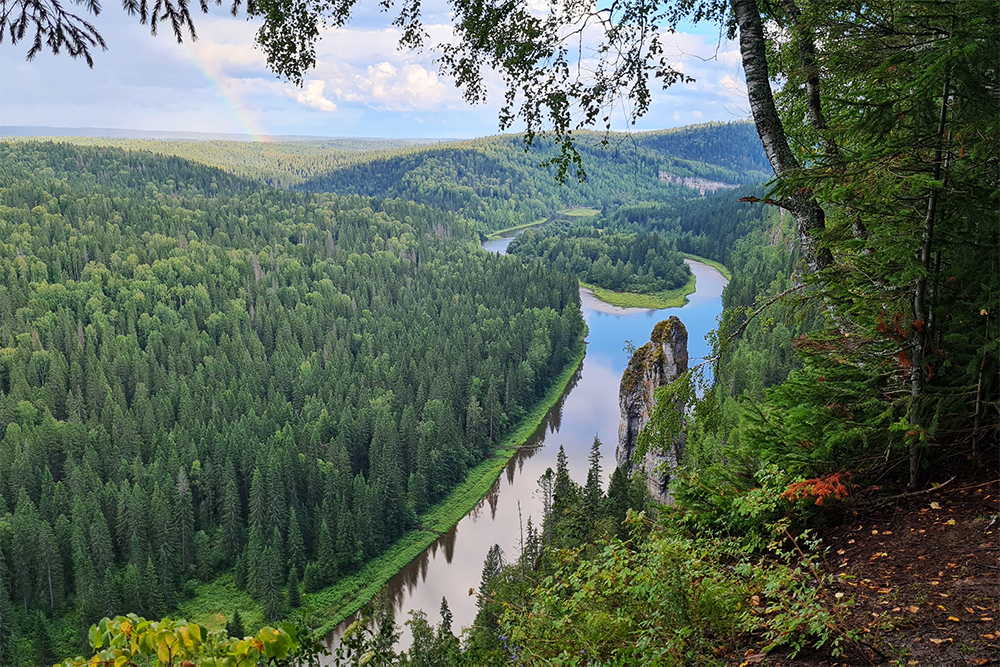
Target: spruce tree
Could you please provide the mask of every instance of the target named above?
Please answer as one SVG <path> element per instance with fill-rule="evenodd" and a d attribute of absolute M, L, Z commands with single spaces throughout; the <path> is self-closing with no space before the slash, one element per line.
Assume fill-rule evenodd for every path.
<path fill-rule="evenodd" d="M 301 605 L 299 586 L 299 581 L 296 567 L 292 566 L 290 570 L 287 585 L 287 605 L 289 609 L 296 609 Z"/>
<path fill-rule="evenodd" d="M 595 521 L 599 518 L 602 498 L 601 479 L 602 473 L 600 461 L 601 457 L 601 441 L 595 436 L 590 452 L 589 461 L 590 465 L 587 476 L 587 480 L 584 493 L 585 501 L 585 512 L 590 519 Z"/>
<path fill-rule="evenodd" d="M 229 637 L 241 639 L 247 634 L 238 610 L 235 610 L 232 617 L 226 624 L 226 632 Z"/>
<path fill-rule="evenodd" d="M 304 570 L 306 560 L 304 543 L 295 508 L 293 505 L 290 513 L 286 552 L 287 552 L 287 560 L 289 568 L 299 571 Z"/>

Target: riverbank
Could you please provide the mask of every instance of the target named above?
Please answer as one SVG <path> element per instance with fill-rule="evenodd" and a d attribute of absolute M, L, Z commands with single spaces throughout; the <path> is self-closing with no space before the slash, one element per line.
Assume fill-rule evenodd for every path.
<path fill-rule="evenodd" d="M 498 230 L 486 235 L 486 240 L 497 240 L 511 237 L 517 233 L 526 229 L 539 226 L 548 222 L 550 218 L 547 218 L 500 230 Z"/>
<path fill-rule="evenodd" d="M 418 518 L 419 527 L 407 533 L 384 553 L 363 566 L 361 570 L 343 578 L 334 585 L 311 595 L 309 604 L 315 618 L 323 619 L 321 630 L 325 635 L 363 607 L 401 570 L 470 512 L 490 490 L 512 457 L 540 426 L 548 413 L 558 402 L 580 367 L 586 352 L 586 344 L 582 339 L 577 353 L 551 386 L 545 396 L 521 422 L 518 427 L 499 442 L 492 456 L 467 473 L 465 480 L 442 501 Z M 250 630 L 264 624 L 263 608 L 248 594 L 236 588 L 232 572 L 195 587 L 192 597 L 178 603 L 179 616 L 213 629 L 224 627 L 228 616 L 238 610 L 246 628 Z"/>
<path fill-rule="evenodd" d="M 580 286 L 591 292 L 595 297 L 608 304 L 622 308 L 636 308 L 657 310 L 659 309 L 683 307 L 688 301 L 687 297 L 696 291 L 696 277 L 692 274 L 685 285 L 677 289 L 645 294 L 629 292 L 618 292 L 580 281 Z"/>
<path fill-rule="evenodd" d="M 580 286 L 588 291 L 598 299 L 610 305 L 623 308 L 661 309 L 682 307 L 688 303 L 687 297 L 696 291 L 696 278 L 693 273 L 687 283 L 680 288 L 653 293 L 643 294 L 628 292 L 619 292 L 580 281 Z M 719 262 L 689 253 L 680 253 L 687 260 L 701 263 L 716 269 L 725 278 L 727 282 L 732 280 L 732 274 L 727 267 Z"/>

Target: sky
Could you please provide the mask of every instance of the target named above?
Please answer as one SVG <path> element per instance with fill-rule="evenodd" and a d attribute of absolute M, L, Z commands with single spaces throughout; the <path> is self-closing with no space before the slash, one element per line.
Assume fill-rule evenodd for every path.
<path fill-rule="evenodd" d="M 306 75 L 303 88 L 280 80 L 267 69 L 263 53 L 253 44 L 257 25 L 214 6 L 209 14 L 193 14 L 199 40 L 178 44 L 166 28 L 155 36 L 112 2 L 92 21 L 107 42 L 108 51 L 96 51 L 93 70 L 82 60 L 45 52 L 26 63 L 27 43 L 0 44 L 0 125 L 227 133 L 259 138 L 287 135 L 406 138 L 474 138 L 498 133 L 499 79 L 491 82 L 487 105 L 469 106 L 451 80 L 438 74 L 434 51 L 401 51 L 397 45 L 399 34 L 391 25 L 391 17 L 372 8 L 378 3 L 360 3 L 352 22 L 342 29 L 326 29 L 317 48 L 317 67 Z M 703 24 L 666 37 L 666 52 L 676 67 L 697 81 L 656 92 L 649 113 L 634 126 L 639 130 L 660 129 L 710 121 L 734 121 L 750 116 L 736 44 L 719 38 L 717 26 Z M 438 0 L 424 2 L 425 25 L 434 44 L 451 37 L 446 5 Z M 627 129 L 620 107 L 613 117 L 614 129 Z"/>

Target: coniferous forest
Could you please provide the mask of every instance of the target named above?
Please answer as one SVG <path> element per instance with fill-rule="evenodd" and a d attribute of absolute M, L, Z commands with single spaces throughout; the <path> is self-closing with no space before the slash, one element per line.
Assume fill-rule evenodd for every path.
<path fill-rule="evenodd" d="M 3 279 L 0 289 L 2 420 L 5 430 L 0 456 L 1 620 L 22 639 L 2 645 L 3 660 L 47 662 L 78 649 L 80 633 L 102 617 L 132 611 L 154 619 L 173 610 L 186 586 L 232 570 L 238 588 L 250 591 L 274 621 L 284 614 L 286 584 L 312 592 L 334 583 L 386 549 L 488 455 L 497 440 L 535 403 L 579 348 L 583 325 L 575 279 L 536 262 L 528 264 L 479 251 L 469 226 L 455 217 L 410 202 L 298 194 L 274 190 L 183 160 L 117 150 L 25 143 L 0 147 Z"/>

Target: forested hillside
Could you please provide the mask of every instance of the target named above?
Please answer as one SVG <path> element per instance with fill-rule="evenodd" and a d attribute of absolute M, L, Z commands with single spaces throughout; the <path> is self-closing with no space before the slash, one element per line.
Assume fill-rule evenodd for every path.
<path fill-rule="evenodd" d="M 711 259 L 729 266 L 735 264 L 731 256 L 738 241 L 753 231 L 760 231 L 771 226 L 765 219 L 768 212 L 763 206 L 739 200 L 748 197 L 763 198 L 767 188 L 761 184 L 707 194 L 704 198 L 675 200 L 666 202 L 641 202 L 622 206 L 609 212 L 605 225 L 627 230 L 646 230 L 656 232 L 676 243 L 679 250 Z M 786 246 L 792 244 L 794 239 L 785 239 Z"/>
<path fill-rule="evenodd" d="M 483 231 L 497 230 L 548 218 L 553 212 L 570 206 L 622 204 L 643 201 L 666 201 L 699 196 L 697 192 L 683 185 L 661 183 L 659 173 L 663 171 L 680 176 L 695 176 L 728 184 L 745 184 L 767 180 L 766 164 L 752 125 L 745 123 L 699 125 L 677 131 L 609 135 L 607 147 L 602 145 L 603 134 L 580 133 L 577 145 L 584 157 L 587 180 L 579 182 L 572 173 L 566 184 L 559 185 L 556 166 L 539 167 L 559 154 L 552 141 L 540 137 L 527 153 L 520 136 L 502 136 L 389 153 L 338 168 L 301 184 L 302 190 L 400 197 L 456 213 L 479 225 Z"/>
<path fill-rule="evenodd" d="M 466 222 L 425 206 L 394 200 L 309 195 L 277 190 L 181 159 L 61 144 L 0 144 L 0 420 L 6 428 L 0 448 L 0 638 L 0 664 L 36 664 L 78 652 L 83 631 L 101 617 L 132 610 L 154 618 L 169 613 L 190 585 L 230 570 L 273 620 L 285 613 L 288 591 L 321 589 L 383 551 L 492 451 L 493 444 L 534 404 L 579 348 L 582 326 L 576 280 L 545 266 L 481 252 Z"/>

